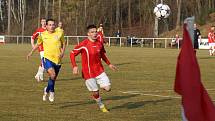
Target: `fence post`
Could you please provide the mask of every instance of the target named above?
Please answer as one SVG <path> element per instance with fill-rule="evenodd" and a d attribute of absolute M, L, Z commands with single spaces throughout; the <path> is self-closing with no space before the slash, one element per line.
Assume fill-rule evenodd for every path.
<path fill-rule="evenodd" d="M 153 37 L 153 49 L 154 47 L 155 39 Z"/>
<path fill-rule="evenodd" d="M 19 43 L 19 37 L 17 35 L 17 46 Z"/>
<path fill-rule="evenodd" d="M 79 37 L 77 35 L 77 42 L 79 45 Z"/>
<path fill-rule="evenodd" d="M 165 39 L 165 48 L 167 48 L 167 39 Z"/>
<path fill-rule="evenodd" d="M 120 48 L 121 46 L 121 36 L 120 38 Z"/>
<path fill-rule="evenodd" d="M 132 44 L 133 40 L 132 36 L 131 38 L 131 48 L 133 45 Z"/>
<path fill-rule="evenodd" d="M 177 45 L 178 45 L 178 50 L 180 45 L 180 40 L 179 38 Z"/>
<path fill-rule="evenodd" d="M 22 45 L 24 42 L 24 36 L 22 36 Z"/>
<path fill-rule="evenodd" d="M 141 47 L 143 47 L 143 43 L 144 41 L 142 37 L 141 42 Z"/>
<path fill-rule="evenodd" d="M 69 45 L 68 36 L 67 37 L 66 41 L 67 39 L 67 47 Z"/>
<path fill-rule="evenodd" d="M 111 45 L 110 46 L 111 43 L 111 39 L 110 41 L 111 38 L 109 36 L 109 48 Z"/>

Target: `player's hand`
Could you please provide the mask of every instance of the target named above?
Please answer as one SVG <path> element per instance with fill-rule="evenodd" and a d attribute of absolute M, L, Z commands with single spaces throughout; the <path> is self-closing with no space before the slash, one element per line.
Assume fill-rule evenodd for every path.
<path fill-rule="evenodd" d="M 64 53 L 61 53 L 59 56 L 60 60 L 61 59 L 64 57 Z"/>
<path fill-rule="evenodd" d="M 76 66 L 74 67 L 73 68 L 73 74 L 75 75 L 79 74 L 79 71 L 77 66 Z"/>
<path fill-rule="evenodd" d="M 32 49 L 35 47 L 34 43 L 33 45 L 32 43 Z"/>
<path fill-rule="evenodd" d="M 27 56 L 27 60 L 29 60 L 29 59 L 32 54 L 32 50 Z"/>
<path fill-rule="evenodd" d="M 111 64 L 110 63 L 109 68 L 113 70 L 113 71 L 117 71 L 119 69 L 117 67 Z"/>

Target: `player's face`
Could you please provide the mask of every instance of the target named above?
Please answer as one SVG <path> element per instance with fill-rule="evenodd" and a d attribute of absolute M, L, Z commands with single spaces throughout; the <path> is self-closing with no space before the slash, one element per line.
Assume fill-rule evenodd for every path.
<path fill-rule="evenodd" d="M 53 21 L 48 21 L 47 25 L 46 26 L 48 31 L 52 33 L 54 32 L 55 28 L 55 22 Z"/>
<path fill-rule="evenodd" d="M 59 22 L 58 25 L 58 27 L 62 28 L 63 25 L 62 22 Z"/>
<path fill-rule="evenodd" d="M 197 27 L 196 23 L 195 25 L 194 23 L 194 29 L 198 28 Z"/>
<path fill-rule="evenodd" d="M 103 27 L 100 27 L 100 31 L 103 31 Z"/>
<path fill-rule="evenodd" d="M 97 32 L 96 28 L 91 28 L 93 29 L 89 29 L 88 32 L 88 37 L 93 40 L 96 40 L 97 38 Z"/>
<path fill-rule="evenodd" d="M 45 19 L 41 19 L 41 26 L 44 27 L 46 26 L 46 20 Z"/>

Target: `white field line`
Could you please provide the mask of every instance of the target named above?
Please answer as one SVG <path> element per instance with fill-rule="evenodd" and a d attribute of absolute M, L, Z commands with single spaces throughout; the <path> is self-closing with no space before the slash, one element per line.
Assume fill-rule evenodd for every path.
<path fill-rule="evenodd" d="M 140 93 L 145 91 L 143 91 L 139 92 L 141 91 L 118 91 L 125 94 L 137 94 L 147 96 L 161 97 L 169 98 L 180 99 L 182 98 L 178 96 L 161 95 L 152 94 L 146 93 L 148 94 L 142 93 Z M 214 90 L 215 90 L 215 89 L 207 89 L 207 91 L 212 90 L 210 91 Z M 163 90 L 166 91 L 173 91 L 171 90 Z M 156 92 L 159 90 L 155 91 L 150 91 L 152 92 Z M 215 102 L 215 100 L 213 100 L 211 101 Z M 149 90 L 148 92 L 150 92 Z"/>
<path fill-rule="evenodd" d="M 174 92 L 174 90 L 173 89 L 170 89 L 166 90 L 160 90 L 146 91 L 125 91 L 127 92 L 131 92 L 136 93 L 134 92 L 139 93 L 137 92 L 146 93 L 151 93 L 164 92 Z M 215 89 L 205 89 L 208 91 L 215 91 Z"/>
<path fill-rule="evenodd" d="M 16 56 L 13 55 L 9 56 L 0 56 L 4 58 L 8 58 L 19 57 L 26 57 L 24 55 L 22 56 Z"/>
<path fill-rule="evenodd" d="M 137 94 L 146 96 L 150 96 L 161 97 L 170 98 L 181 99 L 181 97 L 175 96 L 168 96 L 162 95 L 150 94 L 146 94 L 136 91 L 120 91 L 121 93 L 128 94 Z"/>

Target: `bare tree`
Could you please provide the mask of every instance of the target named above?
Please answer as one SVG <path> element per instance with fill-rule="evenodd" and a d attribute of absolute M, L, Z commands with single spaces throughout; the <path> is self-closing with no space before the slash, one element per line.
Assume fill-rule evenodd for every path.
<path fill-rule="evenodd" d="M 119 25 L 120 15 L 120 0 L 116 0 L 116 28 L 114 28 L 118 30 L 119 29 Z"/>
<path fill-rule="evenodd" d="M 154 37 L 158 37 L 158 25 L 159 27 L 158 22 L 158 18 L 156 16 L 154 19 L 155 23 L 154 24 Z M 159 1 L 157 0 L 156 1 L 155 5 L 157 5 Z"/>
<path fill-rule="evenodd" d="M 58 21 L 61 21 L 61 6 L 62 2 L 63 1 L 59 0 L 59 12 L 58 17 Z"/>
<path fill-rule="evenodd" d="M 41 0 L 39 0 L 38 9 L 39 9 L 38 12 L 38 29 L 40 25 L 41 13 Z"/>
<path fill-rule="evenodd" d="M 45 17 L 48 18 L 48 10 L 49 6 L 48 8 L 49 3 L 49 0 L 46 0 L 45 3 Z"/>
<path fill-rule="evenodd" d="M 11 22 L 10 24 L 11 20 L 11 0 L 8 0 L 8 25 L 7 30 L 8 28 L 8 33 L 6 34 L 10 35 L 11 27 L 10 29 Z"/>
<path fill-rule="evenodd" d="M 141 4 L 141 0 L 139 0 L 139 25 L 141 28 L 142 24 L 142 17 Z"/>
<path fill-rule="evenodd" d="M 176 29 L 178 29 L 180 25 L 181 13 L 181 0 L 177 0 L 177 16 L 176 25 Z"/>
<path fill-rule="evenodd" d="M 54 6 L 55 2 L 55 0 L 53 0 L 52 5 L 52 18 L 54 18 L 55 10 L 55 6 L 54 8 L 55 4 Z"/>
<path fill-rule="evenodd" d="M 24 37 L 25 25 L 25 20 L 26 6 L 26 0 L 22 0 L 22 45 L 23 43 L 24 38 L 23 35 Z"/>
<path fill-rule="evenodd" d="M 130 35 L 131 23 L 131 0 L 128 0 L 128 23 L 129 33 Z"/>
<path fill-rule="evenodd" d="M 201 15 L 201 0 L 196 0 L 197 4 L 197 9 L 198 15 Z"/>
<path fill-rule="evenodd" d="M 3 15 L 2 4 L 3 4 L 2 0 L 0 0 L 0 20 L 3 21 Z"/>

